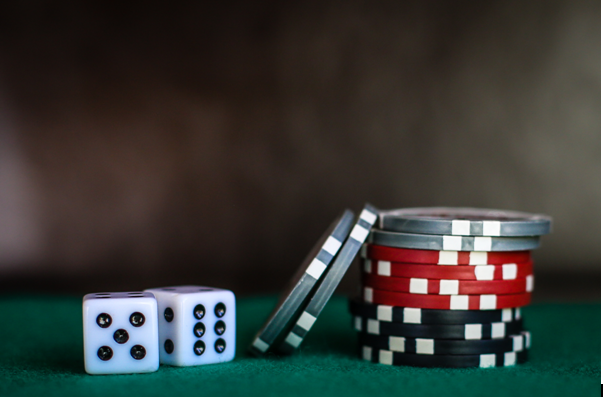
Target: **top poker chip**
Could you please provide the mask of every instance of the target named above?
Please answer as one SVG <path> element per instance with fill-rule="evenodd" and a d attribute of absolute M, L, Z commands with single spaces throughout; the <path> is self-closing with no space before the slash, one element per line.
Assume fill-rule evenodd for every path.
<path fill-rule="evenodd" d="M 335 220 L 323 235 L 303 262 L 283 293 L 275 309 L 257 335 L 249 348 L 249 352 L 257 356 L 264 354 L 270 351 L 278 341 L 291 326 L 292 322 L 296 321 L 299 315 L 313 294 L 316 287 L 328 272 L 331 263 L 340 250 L 354 224 L 354 214 L 347 209 L 340 217 Z"/>
<path fill-rule="evenodd" d="M 507 237 L 524 236 L 540 236 L 550 233 L 552 220 L 549 216 L 514 211 L 468 208 L 438 207 L 424 208 L 407 208 L 384 211 L 380 212 L 379 219 L 379 228 L 383 230 L 408 233 L 467 236 L 503 236 Z"/>

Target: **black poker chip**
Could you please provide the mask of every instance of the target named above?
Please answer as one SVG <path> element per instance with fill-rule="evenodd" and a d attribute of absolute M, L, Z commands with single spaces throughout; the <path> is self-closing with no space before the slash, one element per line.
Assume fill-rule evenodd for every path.
<path fill-rule="evenodd" d="M 527 361 L 528 355 L 528 350 L 517 352 L 491 353 L 475 355 L 427 355 L 395 352 L 373 348 L 369 346 L 359 346 L 360 355 L 363 360 L 381 364 L 399 366 L 397 365 L 428 367 L 454 367 L 458 368 L 469 367 L 478 367 L 482 368 L 497 367 L 504 367 L 513 366 Z"/>
<path fill-rule="evenodd" d="M 528 349 L 530 345 L 531 334 L 527 331 L 521 333 L 500 339 L 478 340 L 458 340 L 423 338 L 411 338 L 395 336 L 377 335 L 372 335 L 364 333 L 359 333 L 358 338 L 359 344 L 363 346 L 368 346 L 377 349 L 403 353 L 430 355 L 471 355 L 491 353 L 518 352 Z"/>
<path fill-rule="evenodd" d="M 399 336 L 417 338 L 452 339 L 470 340 L 491 339 L 498 339 L 521 333 L 523 330 L 523 321 L 520 319 L 515 321 L 509 322 L 463 324 L 447 325 L 439 325 L 413 324 L 386 322 L 358 316 L 354 316 L 353 325 L 356 331 L 376 335 Z"/>
<path fill-rule="evenodd" d="M 349 309 L 352 315 L 387 322 L 415 324 L 462 324 L 481 323 L 512 322 L 521 319 L 521 308 L 513 308 L 493 310 L 448 310 L 426 309 L 392 306 L 374 304 L 362 301 L 361 299 L 349 299 Z"/>

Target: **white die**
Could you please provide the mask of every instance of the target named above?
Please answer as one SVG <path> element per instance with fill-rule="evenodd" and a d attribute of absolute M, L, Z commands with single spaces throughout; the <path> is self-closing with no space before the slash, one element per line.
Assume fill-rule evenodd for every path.
<path fill-rule="evenodd" d="M 231 291 L 227 290 L 198 286 L 178 286 L 172 287 L 149 289 L 145 291 L 154 294 L 157 300 L 158 314 L 160 362 L 164 364 L 179 366 L 189 366 L 224 362 L 231 361 L 235 355 L 235 296 Z"/>
<path fill-rule="evenodd" d="M 88 294 L 84 296 L 83 305 L 84 359 L 86 373 L 91 374 L 119 374 L 152 372 L 157 371 L 159 364 L 158 325 L 157 324 L 157 303 L 155 298 L 151 293 L 143 292 L 125 292 L 121 293 L 104 293 Z"/>

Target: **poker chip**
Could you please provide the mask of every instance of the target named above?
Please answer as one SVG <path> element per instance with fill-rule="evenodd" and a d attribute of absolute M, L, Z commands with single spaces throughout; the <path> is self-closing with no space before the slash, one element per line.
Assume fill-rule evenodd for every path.
<path fill-rule="evenodd" d="M 492 265 L 512 263 L 523 263 L 531 261 L 530 251 L 487 252 L 481 251 L 468 252 L 460 251 L 422 250 L 390 247 L 372 244 L 367 244 L 362 247 L 361 255 L 363 258 L 404 263 L 413 263 L 443 265 Z"/>
<path fill-rule="evenodd" d="M 432 208 L 411 208 L 380 211 L 378 222 L 370 232 L 367 243 L 361 249 L 361 297 L 349 300 L 349 310 L 353 317 L 353 327 L 357 331 L 361 358 L 383 364 L 434 367 L 486 367 L 514 365 L 526 361 L 531 335 L 524 328 L 520 308 L 529 304 L 534 285 L 534 278 L 531 251 L 540 245 L 540 236 L 550 233 L 552 221 L 549 216 L 511 211 L 484 209 L 436 207 Z"/>
<path fill-rule="evenodd" d="M 256 336 L 248 351 L 255 355 L 260 355 L 266 353 L 286 330 L 293 320 L 301 311 L 303 306 L 311 295 L 312 290 L 321 279 L 340 249 L 354 222 L 354 215 L 351 211 L 347 210 L 332 223 L 303 262 L 289 284 L 287 288 L 282 294 L 278 304 Z"/>
<path fill-rule="evenodd" d="M 397 323 L 381 321 L 362 317 L 356 315 L 353 319 L 353 326 L 356 331 L 374 335 L 400 336 L 414 338 L 452 339 L 467 340 L 498 339 L 519 334 L 523 331 L 523 320 L 520 319 L 509 322 L 485 323 L 444 325 L 438 324 L 434 325 Z"/>
<path fill-rule="evenodd" d="M 327 270 L 320 284 L 296 317 L 293 326 L 288 330 L 284 339 L 278 348 L 278 351 L 283 354 L 291 354 L 298 348 L 320 314 L 362 246 L 367 238 L 369 231 L 376 221 L 378 216 L 378 211 L 371 204 L 366 204 L 365 206 L 331 266 Z"/>
<path fill-rule="evenodd" d="M 539 244 L 539 236 L 517 237 L 486 237 L 418 234 L 395 232 L 373 229 L 369 235 L 368 242 L 375 244 L 385 246 L 402 248 L 432 250 L 457 251 L 514 251 L 529 250 L 538 248 Z"/>
<path fill-rule="evenodd" d="M 528 357 L 528 351 L 526 350 L 519 352 L 491 353 L 476 355 L 428 355 L 394 352 L 387 350 L 376 349 L 369 346 L 360 346 L 360 355 L 363 360 L 386 365 L 401 365 L 427 367 L 454 367 L 458 368 L 469 367 L 476 367 L 485 368 L 507 366 L 512 366 L 517 364 L 526 362 Z"/>
<path fill-rule="evenodd" d="M 382 335 L 374 335 L 363 333 L 358 333 L 358 340 L 360 345 L 367 346 L 376 349 L 396 352 L 429 355 L 470 355 L 492 353 L 517 352 L 522 351 L 529 348 L 530 334 L 526 330 L 520 334 L 516 335 L 511 335 L 501 339 L 477 340 L 459 340 L 424 338 L 416 338 Z"/>
<path fill-rule="evenodd" d="M 457 266 L 426 265 L 398 263 L 394 262 L 369 260 L 368 259 L 363 262 L 363 273 L 375 274 L 383 276 L 412 278 L 435 279 L 466 280 L 476 280 L 480 281 L 497 280 L 514 280 L 528 277 L 533 274 L 533 266 L 532 262 L 520 263 L 512 263 L 500 265 Z"/>
<path fill-rule="evenodd" d="M 533 288 L 533 276 L 529 275 L 525 277 L 509 280 L 482 281 L 466 280 L 393 277 L 382 276 L 371 274 L 363 274 L 362 279 L 363 285 L 369 288 L 398 292 L 417 294 L 456 295 L 483 294 L 514 294 L 518 293 L 531 292 Z"/>
<path fill-rule="evenodd" d="M 521 319 L 521 308 L 510 308 L 506 309 L 477 311 L 473 310 L 446 310 L 424 309 L 383 305 L 378 305 L 364 302 L 359 299 L 349 299 L 349 310 L 352 315 L 387 322 L 417 324 L 433 324 L 437 325 L 454 324 L 510 322 Z"/>
<path fill-rule="evenodd" d="M 387 291 L 364 287 L 363 290 L 363 298 L 365 302 L 395 306 L 413 307 L 426 309 L 461 310 L 486 310 L 510 308 L 526 306 L 531 301 L 531 293 L 508 294 L 500 295 L 493 294 L 471 295 L 425 295 Z"/>
<path fill-rule="evenodd" d="M 380 212 L 379 220 L 379 229 L 398 232 L 441 235 L 482 236 L 506 236 L 510 237 L 525 236 L 540 236 L 550 233 L 552 220 L 549 216 L 513 211 L 487 209 L 465 208 L 433 207 L 435 208 L 406 208 Z"/>
<path fill-rule="evenodd" d="M 349 300 L 349 310 L 353 316 L 353 328 L 357 331 L 361 359 L 383 364 L 434 367 L 489 367 L 513 365 L 527 361 L 531 335 L 523 326 L 521 307 L 530 303 L 534 280 L 531 250 L 540 246 L 540 236 L 550 233 L 552 221 L 549 216 L 509 211 L 485 210 L 466 208 L 416 208 L 379 211 L 367 203 L 356 221 L 351 211 L 345 211 L 326 232 L 303 263 L 281 296 L 278 304 L 248 350 L 258 356 L 268 353 L 291 354 L 300 346 L 357 255 L 363 258 L 360 285 L 361 297 Z"/>

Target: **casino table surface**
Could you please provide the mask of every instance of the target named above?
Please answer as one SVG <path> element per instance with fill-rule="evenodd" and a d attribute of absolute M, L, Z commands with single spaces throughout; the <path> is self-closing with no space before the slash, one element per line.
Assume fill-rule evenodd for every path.
<path fill-rule="evenodd" d="M 319 396 L 324 395 L 357 396 L 464 396 L 577 396 L 600 395 L 601 362 L 600 303 L 568 304 L 536 304 L 523 309 L 526 327 L 532 331 L 533 343 L 528 363 L 509 368 L 459 369 L 395 367 L 365 362 L 356 357 L 355 338 L 345 297 L 337 296 L 330 301 L 300 350 L 292 357 L 252 358 L 245 353 L 246 348 L 274 305 L 276 297 L 240 298 L 237 303 L 237 358 L 231 363 L 193 367 L 177 367 L 161 366 L 158 372 L 148 374 L 92 376 L 83 371 L 81 297 L 33 296 L 12 296 L 0 296 L 0 397 L 37 395 L 70 397 L 75 396 L 129 397 L 174 395 L 185 396 Z"/>

